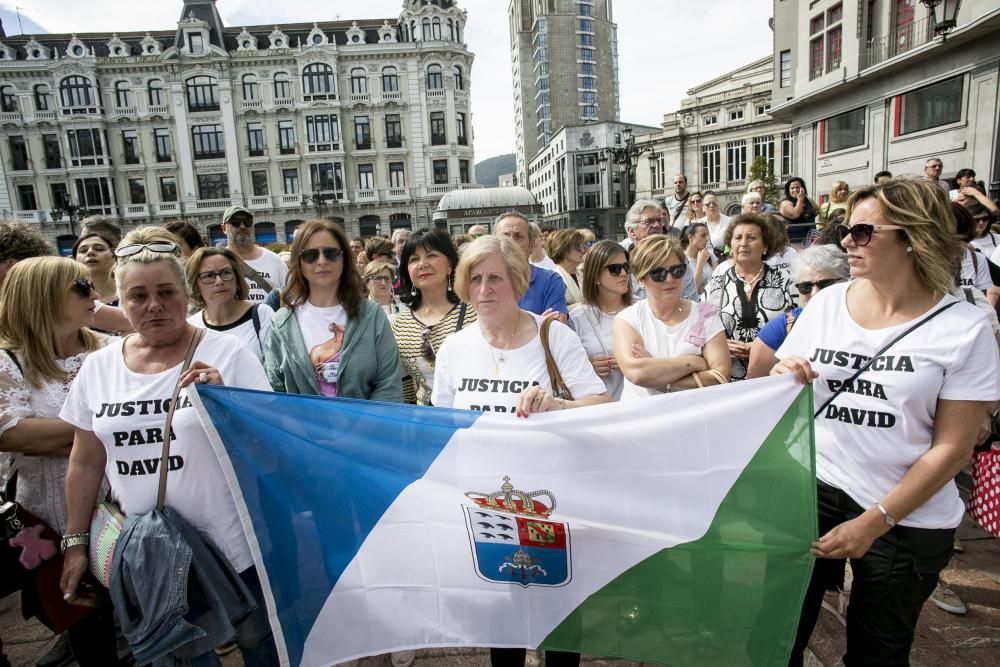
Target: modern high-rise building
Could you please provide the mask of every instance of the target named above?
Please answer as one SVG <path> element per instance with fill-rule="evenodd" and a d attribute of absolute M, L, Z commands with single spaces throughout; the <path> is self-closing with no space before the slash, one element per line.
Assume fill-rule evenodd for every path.
<path fill-rule="evenodd" d="M 619 119 L 619 99 L 617 27 L 613 20 L 612 0 L 510 0 L 508 12 L 510 32 L 516 139 L 516 175 L 519 186 L 527 183 L 529 163 L 561 127 Z"/>

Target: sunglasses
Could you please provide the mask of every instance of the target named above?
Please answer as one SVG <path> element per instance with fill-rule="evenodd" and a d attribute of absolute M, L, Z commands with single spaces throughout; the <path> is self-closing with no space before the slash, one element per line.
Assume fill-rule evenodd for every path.
<path fill-rule="evenodd" d="M 213 284 L 217 277 L 222 279 L 225 282 L 229 282 L 235 279 L 235 271 L 229 268 L 218 271 L 209 271 L 200 273 L 197 275 L 198 279 L 202 284 L 209 285 Z"/>
<path fill-rule="evenodd" d="M 869 244 L 872 238 L 873 233 L 891 230 L 901 230 L 905 228 L 897 225 L 876 225 L 860 223 L 849 226 L 842 224 L 839 228 L 840 237 L 842 241 L 849 235 L 857 246 L 865 246 Z"/>
<path fill-rule="evenodd" d="M 811 294 L 815 288 L 821 290 L 838 283 L 843 282 L 843 279 L 826 279 L 815 281 L 806 281 L 798 283 L 795 286 L 800 294 Z"/>
<path fill-rule="evenodd" d="M 686 274 L 687 268 L 687 264 L 683 263 L 667 267 L 658 267 L 650 271 L 647 275 L 654 283 L 661 283 L 665 281 L 668 274 L 675 279 L 680 279 Z"/>
<path fill-rule="evenodd" d="M 434 362 L 436 358 L 436 354 L 432 345 L 430 337 L 430 329 L 424 329 L 422 333 L 422 345 L 421 349 L 424 359 L 429 362 Z"/>
<path fill-rule="evenodd" d="M 88 279 L 81 278 L 76 280 L 70 285 L 70 289 L 77 293 L 82 298 L 86 299 L 91 296 L 92 292 L 96 290 L 95 284 Z"/>
<path fill-rule="evenodd" d="M 320 258 L 320 251 L 327 261 L 333 263 L 342 260 L 343 256 L 343 251 L 335 247 L 324 247 L 322 248 L 313 248 L 305 249 L 300 252 L 300 259 L 307 264 L 315 263 Z"/>
<path fill-rule="evenodd" d="M 118 247 L 114 253 L 116 257 L 120 258 L 134 255 L 145 249 L 155 253 L 176 253 L 178 249 L 176 244 L 169 242 L 152 242 L 154 243 L 136 244 L 130 244 Z"/>
<path fill-rule="evenodd" d="M 690 202 L 690 204 L 701 204 L 703 200 L 699 199 L 691 199 Z"/>
<path fill-rule="evenodd" d="M 244 227 L 248 228 L 253 227 L 253 219 L 244 217 L 234 217 L 229 220 L 227 224 L 236 227 Z"/>
<path fill-rule="evenodd" d="M 716 207 L 719 205 L 717 201 L 712 201 L 710 202 L 705 202 L 704 204 L 705 206 Z"/>
<path fill-rule="evenodd" d="M 629 269 L 629 265 L 626 261 L 625 263 L 611 263 L 605 266 L 605 267 L 613 277 L 619 277 L 623 272 L 628 273 Z"/>

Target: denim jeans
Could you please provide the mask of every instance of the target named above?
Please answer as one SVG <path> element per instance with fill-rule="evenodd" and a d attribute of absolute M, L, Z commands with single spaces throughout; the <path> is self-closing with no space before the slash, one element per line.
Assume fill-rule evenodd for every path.
<path fill-rule="evenodd" d="M 907 666 L 915 628 L 922 606 L 937 584 L 939 573 L 952 557 L 954 529 L 922 529 L 898 525 L 874 542 L 866 554 L 851 561 L 853 580 L 847 615 L 847 654 L 842 658 L 846 667 L 871 666 Z M 843 579 L 845 560 L 817 559 L 801 613 L 796 640 L 789 662 L 792 667 L 803 665 L 803 654 L 818 617 L 825 591 Z M 837 525 L 860 516 L 865 510 L 840 490 L 818 481 L 817 492 L 820 537 Z"/>
<path fill-rule="evenodd" d="M 236 627 L 236 642 L 246 667 L 276 667 L 279 663 L 277 652 L 263 596 L 262 586 L 254 566 L 238 574 L 250 590 L 258 604 L 256 609 Z M 190 662 L 192 667 L 218 667 L 222 663 L 213 651 L 194 658 Z"/>

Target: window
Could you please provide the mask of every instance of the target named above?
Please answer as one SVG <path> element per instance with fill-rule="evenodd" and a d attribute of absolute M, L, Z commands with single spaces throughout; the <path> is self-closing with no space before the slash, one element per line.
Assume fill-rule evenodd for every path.
<path fill-rule="evenodd" d="M 780 64 L 780 87 L 785 88 L 791 86 L 792 68 L 791 50 L 785 50 L 780 52 L 780 56 L 779 60 Z"/>
<path fill-rule="evenodd" d="M 440 19 L 434 18 L 432 21 L 432 38 L 435 40 L 441 40 L 441 26 Z"/>
<path fill-rule="evenodd" d="M 18 202 L 20 210 L 37 210 L 37 203 L 33 186 L 29 184 L 18 186 Z"/>
<path fill-rule="evenodd" d="M 585 120 L 596 119 L 597 117 L 596 107 L 591 105 L 584 105 L 582 115 Z"/>
<path fill-rule="evenodd" d="M 7 113 L 19 111 L 18 110 L 16 90 L 13 86 L 5 85 L 0 90 L 0 111 Z"/>
<path fill-rule="evenodd" d="M 959 76 L 903 94 L 897 100 L 900 109 L 898 135 L 906 134 L 957 122 L 962 119 L 962 108 L 964 79 Z"/>
<path fill-rule="evenodd" d="M 131 204 L 143 204 L 147 203 L 146 195 L 145 182 L 145 178 L 130 178 L 128 180 L 129 200 Z"/>
<path fill-rule="evenodd" d="M 809 34 L 814 35 L 822 31 L 824 27 L 824 17 L 822 13 L 810 20 L 810 30 Z"/>
<path fill-rule="evenodd" d="M 591 48 L 582 48 L 578 50 L 580 54 L 580 59 L 587 61 L 594 61 L 595 57 L 594 54 L 594 50 Z"/>
<path fill-rule="evenodd" d="M 707 127 L 716 125 L 718 122 L 718 118 L 717 113 L 712 113 L 703 115 L 703 126 Z"/>
<path fill-rule="evenodd" d="M 578 6 L 578 16 L 585 16 L 587 17 L 592 16 L 592 8 L 589 4 L 579 3 Z"/>
<path fill-rule="evenodd" d="M 188 49 L 190 53 L 202 53 L 204 50 L 204 38 L 201 32 L 190 32 L 187 34 L 188 40 Z"/>
<path fill-rule="evenodd" d="M 866 121 L 866 108 L 862 108 L 852 111 L 821 121 L 820 153 L 829 153 L 864 144 L 866 139 L 865 125 Z"/>
<path fill-rule="evenodd" d="M 701 163 L 702 169 L 702 184 L 719 183 L 721 174 L 720 165 L 720 154 L 721 152 L 719 144 L 706 145 L 702 147 Z"/>
<path fill-rule="evenodd" d="M 427 89 L 432 90 L 438 90 L 443 89 L 443 76 L 441 66 L 436 64 L 428 65 L 427 72 Z"/>
<path fill-rule="evenodd" d="M 793 137 L 792 133 L 788 132 L 781 135 L 782 147 L 782 164 L 781 175 L 786 176 L 793 173 Z"/>
<path fill-rule="evenodd" d="M 279 144 L 279 152 L 282 154 L 292 154 L 296 152 L 295 141 L 295 135 L 294 122 L 290 120 L 281 120 L 278 122 Z"/>
<path fill-rule="evenodd" d="M 437 185 L 448 184 L 448 161 L 444 159 L 432 161 L 433 179 L 433 184 Z"/>
<path fill-rule="evenodd" d="M 194 160 L 202 159 L 225 158 L 223 129 L 221 125 L 215 124 L 213 125 L 196 125 L 191 128 L 193 152 L 194 151 Z"/>
<path fill-rule="evenodd" d="M 267 171 L 263 170 L 250 171 L 253 196 L 266 196 L 269 194 L 268 189 Z"/>
<path fill-rule="evenodd" d="M 172 176 L 164 176 L 159 178 L 160 198 L 160 202 L 177 202 L 177 193 L 176 178 Z"/>
<path fill-rule="evenodd" d="M 131 91 L 127 82 L 120 81 L 115 83 L 114 89 L 115 91 L 115 104 L 118 109 L 133 107 Z"/>
<path fill-rule="evenodd" d="M 276 100 L 285 100 L 291 98 L 291 86 L 289 76 L 286 72 L 277 72 L 274 77 L 274 96 Z"/>
<path fill-rule="evenodd" d="M 578 193 L 578 208 L 585 209 L 589 209 L 598 208 L 598 198 L 597 193 Z"/>
<path fill-rule="evenodd" d="M 581 73 L 585 75 L 594 75 L 594 67 L 593 63 L 585 62 L 581 64 Z"/>
<path fill-rule="evenodd" d="M 335 97 L 335 93 L 333 69 L 328 65 L 324 63 L 313 63 L 303 69 L 302 75 L 303 85 L 303 94 L 307 100 L 318 99 L 324 99 Z"/>
<path fill-rule="evenodd" d="M 308 152 L 339 150 L 340 144 L 339 128 L 337 114 L 326 115 L 306 116 L 307 148 Z"/>
<path fill-rule="evenodd" d="M 579 45 L 586 47 L 594 47 L 594 36 L 591 34 L 581 34 L 579 40 Z"/>
<path fill-rule="evenodd" d="M 469 160 L 460 159 L 459 161 L 460 183 L 466 184 L 470 183 L 470 164 Z"/>
<path fill-rule="evenodd" d="M 401 128 L 401 119 L 399 114 L 386 114 L 385 120 L 386 143 L 388 148 L 401 148 L 403 139 Z"/>
<path fill-rule="evenodd" d="M 739 109 L 737 110 L 731 110 L 729 113 L 729 118 L 730 122 L 740 121 L 744 119 L 744 109 Z"/>
<path fill-rule="evenodd" d="M 822 36 L 810 41 L 810 80 L 816 79 L 823 74 L 824 41 Z"/>
<path fill-rule="evenodd" d="M 35 106 L 37 111 L 46 111 L 52 109 L 51 95 L 49 85 L 41 84 L 34 87 L 34 94 Z"/>
<path fill-rule="evenodd" d="M 454 65 L 453 70 L 454 86 L 456 90 L 464 90 L 464 77 L 463 68 L 459 65 Z"/>
<path fill-rule="evenodd" d="M 747 144 L 746 140 L 739 140 L 727 143 L 727 181 L 742 181 L 746 179 L 747 167 Z"/>
<path fill-rule="evenodd" d="M 466 113 L 457 113 L 456 117 L 457 131 L 457 143 L 464 146 L 468 144 L 466 133 Z"/>
<path fill-rule="evenodd" d="M 256 74 L 245 74 L 242 79 L 242 92 L 244 101 L 255 101 L 259 99 L 259 86 Z"/>
<path fill-rule="evenodd" d="M 775 144 L 773 135 L 766 135 L 768 136 L 756 137 L 753 138 L 753 154 L 754 158 L 761 156 L 766 159 L 769 168 L 774 174 L 775 166 Z"/>
<path fill-rule="evenodd" d="M 351 72 L 350 87 L 351 85 L 351 94 L 368 94 L 367 79 L 367 73 L 365 69 L 361 68 L 353 68 Z"/>
<path fill-rule="evenodd" d="M 188 109 L 193 112 L 210 111 L 218 111 L 220 107 L 218 99 L 218 86 L 217 79 L 207 76 L 197 76 L 191 78 L 186 81 L 186 86 L 188 105 Z"/>
<path fill-rule="evenodd" d="M 595 89 L 595 78 L 587 76 L 580 79 L 581 88 L 588 89 Z"/>
<path fill-rule="evenodd" d="M 431 33 L 430 18 L 424 18 L 421 23 L 422 31 L 422 37 L 423 41 L 430 41 L 432 37 L 431 38 Z"/>
<path fill-rule="evenodd" d="M 297 169 L 294 168 L 282 169 L 283 193 L 286 194 L 297 194 L 300 192 L 299 185 L 299 173 Z"/>
<path fill-rule="evenodd" d="M 161 80 L 157 79 L 153 79 L 148 82 L 147 98 L 148 106 L 163 106 L 165 103 L 163 84 Z"/>
<path fill-rule="evenodd" d="M 432 146 L 447 144 L 445 125 L 444 112 L 432 112 L 430 116 L 431 142 Z"/>
<path fill-rule="evenodd" d="M 392 162 L 388 164 L 389 176 L 389 188 L 400 188 L 405 187 L 404 162 Z"/>
<path fill-rule="evenodd" d="M 583 91 L 580 95 L 582 104 L 593 105 L 596 103 L 596 94 L 591 91 Z"/>
<path fill-rule="evenodd" d="M 206 200 L 216 200 L 229 198 L 230 194 L 227 174 L 223 173 L 217 174 L 199 174 L 197 177 L 198 185 L 199 199 Z"/>
<path fill-rule="evenodd" d="M 54 208 L 65 209 L 70 204 L 70 199 L 66 183 L 50 183 L 50 191 L 51 201 Z"/>
<path fill-rule="evenodd" d="M 93 103 L 92 90 L 90 80 L 80 75 L 75 75 L 64 78 L 61 82 L 60 87 L 60 94 L 62 103 L 62 107 L 67 108 L 92 107 Z"/>
<path fill-rule="evenodd" d="M 77 198 L 77 202 L 81 208 L 87 209 L 91 212 L 97 212 L 108 214 L 112 213 L 112 203 L 110 183 L 110 179 L 105 177 L 87 178 L 75 179 L 75 186 Z"/>
<path fill-rule="evenodd" d="M 579 19 L 579 31 L 584 32 L 593 32 L 593 21 L 589 19 Z"/>
<path fill-rule="evenodd" d="M 332 190 L 339 191 L 343 190 L 343 178 L 342 165 L 339 163 L 320 163 L 310 165 L 310 177 L 313 190 Z"/>
<path fill-rule="evenodd" d="M 354 116 L 354 127 L 357 150 L 366 150 L 371 149 L 371 139 L 369 119 L 367 115 Z"/>
<path fill-rule="evenodd" d="M 358 164 L 358 181 L 360 190 L 374 190 L 374 178 L 373 165 L 369 163 L 370 164 Z"/>
<path fill-rule="evenodd" d="M 399 80 L 396 66 L 383 67 L 382 74 L 382 89 L 383 93 L 395 92 L 399 92 Z"/>
<path fill-rule="evenodd" d="M 101 165 L 105 164 L 102 137 L 100 130 L 94 129 L 67 130 L 72 167 Z"/>
<path fill-rule="evenodd" d="M 757 116 L 761 116 L 769 114 L 771 107 L 771 103 L 760 103 L 756 105 L 755 112 Z"/>
<path fill-rule="evenodd" d="M 172 144 L 169 128 L 154 128 L 155 153 L 157 162 L 170 162 L 172 159 Z"/>
<path fill-rule="evenodd" d="M 838 3 L 838 4 L 831 8 L 827 12 L 827 26 L 832 25 L 842 20 L 843 11 L 842 4 Z"/>
<path fill-rule="evenodd" d="M 29 161 L 27 145 L 23 136 L 11 136 L 9 139 L 9 146 L 11 154 L 11 161 L 13 170 L 29 170 Z"/>
<path fill-rule="evenodd" d="M 842 28 L 838 26 L 827 32 L 827 52 L 826 71 L 830 72 L 840 67 L 841 61 Z"/>
<path fill-rule="evenodd" d="M 261 122 L 249 122 L 247 125 L 248 151 L 248 155 L 252 157 L 264 155 L 265 149 L 263 127 Z"/>
<path fill-rule="evenodd" d="M 123 151 L 125 164 L 140 164 L 141 148 L 139 142 L 138 135 L 136 130 L 124 130 L 122 133 Z"/>
<path fill-rule="evenodd" d="M 45 165 L 45 169 L 58 169 L 62 167 L 61 156 L 61 147 L 58 139 L 58 135 L 54 134 L 43 134 L 42 137 Z"/>

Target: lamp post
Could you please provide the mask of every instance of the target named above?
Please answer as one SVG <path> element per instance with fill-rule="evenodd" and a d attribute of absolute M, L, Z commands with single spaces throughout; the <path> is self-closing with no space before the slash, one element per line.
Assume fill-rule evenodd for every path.
<path fill-rule="evenodd" d="M 317 189 L 310 194 L 303 195 L 302 200 L 302 206 L 305 207 L 311 205 L 315 207 L 317 213 L 317 217 L 321 218 L 324 217 L 323 212 L 329 201 L 337 201 L 337 196 L 335 192 Z"/>
<path fill-rule="evenodd" d="M 957 25 L 957 14 L 961 0 L 920 0 L 922 4 L 929 9 L 933 23 L 933 27 L 935 34 L 941 34 L 946 33 L 952 29 Z"/>
<path fill-rule="evenodd" d="M 622 131 L 624 138 L 623 147 L 610 147 L 604 149 L 604 154 L 598 159 L 603 169 L 608 162 L 624 166 L 624 202 L 626 209 L 633 204 L 632 193 L 632 177 L 635 172 L 639 156 L 651 148 L 647 145 L 636 145 L 632 127 L 625 126 Z"/>
<path fill-rule="evenodd" d="M 86 215 L 86 209 L 72 203 L 72 201 L 67 200 L 61 208 L 54 208 L 49 212 L 53 222 L 59 223 L 65 215 L 68 219 L 72 235 L 75 239 L 77 235 L 75 224 L 78 218 Z"/>

